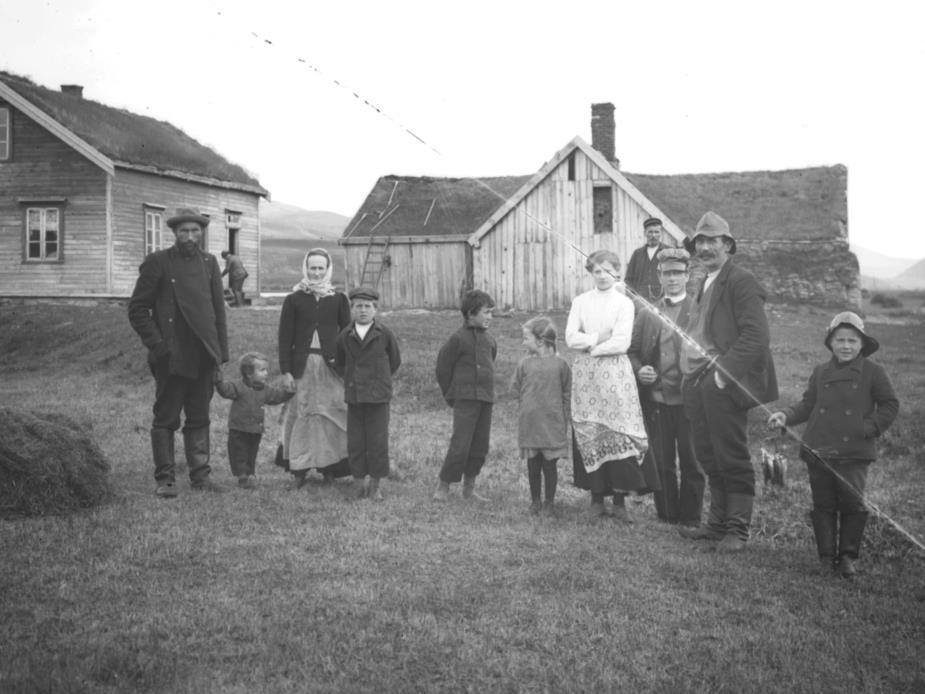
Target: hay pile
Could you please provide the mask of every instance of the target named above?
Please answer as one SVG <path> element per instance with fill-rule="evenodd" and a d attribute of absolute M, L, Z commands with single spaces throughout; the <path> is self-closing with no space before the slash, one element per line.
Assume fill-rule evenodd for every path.
<path fill-rule="evenodd" d="M 91 436 L 89 424 L 82 424 L 63 414 L 0 408 L 0 517 L 10 517 L 55 514 L 100 504 L 111 492 L 108 475 L 110 467 L 102 452 Z"/>

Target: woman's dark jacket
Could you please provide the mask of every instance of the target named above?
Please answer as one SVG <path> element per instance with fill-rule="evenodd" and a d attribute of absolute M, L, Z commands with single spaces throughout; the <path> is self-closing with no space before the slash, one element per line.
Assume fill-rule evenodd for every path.
<path fill-rule="evenodd" d="M 280 318 L 278 342 L 280 373 L 290 373 L 296 380 L 303 375 L 313 335 L 317 330 L 319 337 L 321 353 L 326 362 L 333 366 L 335 355 L 335 344 L 337 336 L 351 321 L 349 301 L 343 293 L 338 293 L 318 299 L 311 293 L 299 291 L 288 295 L 284 301 Z"/>

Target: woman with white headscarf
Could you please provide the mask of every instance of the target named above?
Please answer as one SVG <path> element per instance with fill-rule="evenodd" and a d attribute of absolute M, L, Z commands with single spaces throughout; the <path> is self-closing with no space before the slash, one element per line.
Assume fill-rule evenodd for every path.
<path fill-rule="evenodd" d="M 349 300 L 331 284 L 333 265 L 330 254 L 323 249 L 313 248 L 307 253 L 303 261 L 303 278 L 285 299 L 282 308 L 279 327 L 279 363 L 285 385 L 296 390 L 296 396 L 287 403 L 282 418 L 281 443 L 277 461 L 295 475 L 295 489 L 304 486 L 308 469 L 319 469 L 327 481 L 350 474 L 347 458 L 346 422 L 347 418 L 343 379 L 334 368 L 335 340 L 340 331 L 349 325 L 351 318 Z"/>

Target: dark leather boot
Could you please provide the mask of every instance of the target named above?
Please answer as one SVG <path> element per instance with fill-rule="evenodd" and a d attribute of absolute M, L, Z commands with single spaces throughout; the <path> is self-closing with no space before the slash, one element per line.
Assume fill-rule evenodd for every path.
<path fill-rule="evenodd" d="M 163 498 L 172 498 L 177 496 L 177 491 L 175 485 L 175 461 L 174 432 L 164 428 L 151 428 L 150 434 L 155 471 L 154 476 L 157 484 L 156 495 Z"/>
<path fill-rule="evenodd" d="M 724 538 L 726 530 L 725 525 L 727 496 L 724 489 L 718 484 L 710 484 L 710 503 L 706 525 L 695 527 L 682 526 L 678 528 L 679 534 L 687 539 L 720 541 Z"/>
<path fill-rule="evenodd" d="M 721 542 L 717 546 L 716 551 L 723 553 L 736 553 L 744 550 L 749 536 L 749 531 L 753 509 L 754 497 L 750 495 L 738 493 L 731 493 L 726 495 L 726 533 Z"/>
<path fill-rule="evenodd" d="M 857 573 L 856 564 L 858 558 L 863 535 L 868 516 L 866 511 L 852 513 L 842 513 L 840 520 L 838 549 L 839 569 L 842 576 L 850 579 Z"/>
<path fill-rule="evenodd" d="M 189 470 L 190 483 L 195 487 L 205 485 L 211 470 L 209 463 L 210 459 L 210 428 L 206 426 L 195 429 L 184 429 L 183 435 L 185 454 Z"/>
<path fill-rule="evenodd" d="M 827 512 L 812 510 L 811 516 L 819 559 L 820 571 L 824 574 L 831 574 L 834 568 L 836 549 L 836 517 L 834 512 Z"/>

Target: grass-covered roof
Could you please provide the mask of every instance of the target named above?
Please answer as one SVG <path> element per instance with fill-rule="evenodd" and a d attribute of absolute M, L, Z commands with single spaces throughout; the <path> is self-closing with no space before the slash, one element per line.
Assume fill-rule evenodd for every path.
<path fill-rule="evenodd" d="M 261 189 L 259 182 L 242 167 L 230 162 L 212 149 L 200 143 L 170 123 L 105 105 L 89 99 L 39 86 L 27 78 L 0 71 L 0 80 L 32 104 L 116 163 L 151 168 L 158 172 L 178 172 Z"/>
<path fill-rule="evenodd" d="M 829 239 L 840 236 L 847 221 L 847 169 L 839 164 L 829 167 L 768 171 L 707 174 L 662 175 L 624 174 L 648 198 L 690 236 L 704 211 L 712 210 L 729 222 L 732 235 L 743 240 L 796 240 Z"/>
<path fill-rule="evenodd" d="M 806 240 L 838 238 L 843 235 L 847 219 L 847 169 L 840 165 L 791 170 L 705 174 L 651 175 L 621 172 L 632 183 L 668 217 L 690 236 L 704 211 L 712 210 L 728 220 L 733 235 L 742 240 Z M 374 236 L 440 236 L 472 233 L 498 208 L 532 177 L 518 176 L 487 178 L 442 178 L 387 175 L 379 179 L 358 212 L 346 227 L 345 236 L 352 238 Z"/>
<path fill-rule="evenodd" d="M 346 227 L 345 237 L 352 238 L 375 236 L 434 236 L 467 235 L 476 229 L 499 207 L 532 177 L 528 176 L 473 178 L 442 178 L 387 175 L 379 179 L 356 214 Z"/>

